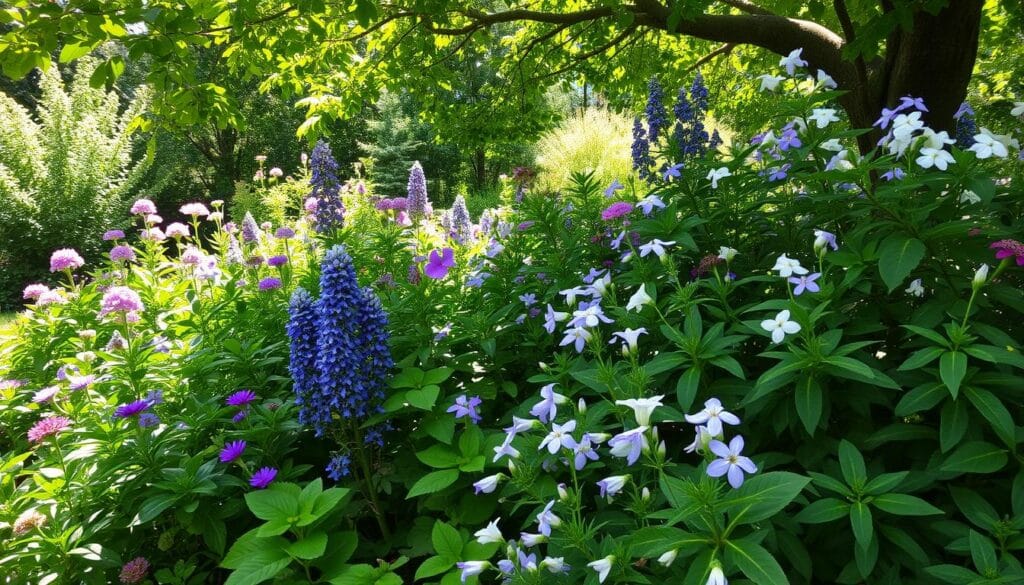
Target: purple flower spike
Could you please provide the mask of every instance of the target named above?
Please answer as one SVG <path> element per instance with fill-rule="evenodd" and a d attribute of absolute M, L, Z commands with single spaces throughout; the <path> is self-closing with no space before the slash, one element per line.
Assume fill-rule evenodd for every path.
<path fill-rule="evenodd" d="M 443 279 L 447 274 L 450 268 L 455 266 L 454 257 L 454 250 L 450 248 L 444 248 L 440 255 L 436 249 L 430 253 L 429 259 L 423 272 L 429 277 L 433 279 Z"/>

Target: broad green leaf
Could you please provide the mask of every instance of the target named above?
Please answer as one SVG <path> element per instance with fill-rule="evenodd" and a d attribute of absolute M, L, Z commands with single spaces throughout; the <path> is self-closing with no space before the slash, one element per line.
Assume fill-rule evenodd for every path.
<path fill-rule="evenodd" d="M 898 371 L 906 371 L 918 369 L 925 366 L 941 356 L 944 352 L 943 348 L 931 346 L 916 351 L 898 367 Z"/>
<path fill-rule="evenodd" d="M 941 402 L 948 394 L 944 384 L 937 382 L 930 382 L 918 386 L 906 393 L 899 401 L 894 410 L 894 414 L 899 417 L 905 417 L 917 412 L 929 410 Z"/>
<path fill-rule="evenodd" d="M 972 559 L 977 570 L 983 574 L 994 574 L 998 572 L 996 550 L 990 541 L 985 537 L 973 529 L 969 531 L 969 542 Z"/>
<path fill-rule="evenodd" d="M 841 481 L 828 475 L 812 471 L 807 472 L 812 477 L 814 484 L 821 487 L 848 497 L 853 497 L 853 493 L 848 486 Z"/>
<path fill-rule="evenodd" d="M 448 524 L 437 519 L 433 527 L 431 535 L 431 541 L 437 555 L 454 562 L 461 560 L 461 556 L 464 544 L 461 536 L 457 530 Z"/>
<path fill-rule="evenodd" d="M 438 575 L 445 572 L 453 566 L 456 562 L 449 558 L 438 556 L 434 556 L 425 560 L 418 568 L 415 574 L 415 580 L 419 580 Z"/>
<path fill-rule="evenodd" d="M 721 508 L 730 514 L 733 521 L 742 524 L 750 524 L 773 516 L 793 501 L 810 481 L 807 477 L 788 472 L 769 472 L 756 475 L 746 480 L 740 488 L 730 492 L 721 502 Z"/>
<path fill-rule="evenodd" d="M 964 391 L 967 398 L 979 413 L 988 423 L 1003 442 L 1012 449 L 1016 445 L 1014 420 L 1009 411 L 995 395 L 987 390 L 975 387 L 967 387 Z"/>
<path fill-rule="evenodd" d="M 788 585 L 789 581 L 781 567 L 772 555 L 759 544 L 750 538 L 726 541 L 726 553 L 745 575 L 749 579 L 757 585 Z"/>
<path fill-rule="evenodd" d="M 643 366 L 644 371 L 650 376 L 655 376 L 659 374 L 676 368 L 690 360 L 685 355 L 679 352 L 665 352 L 657 355 Z"/>
<path fill-rule="evenodd" d="M 680 407 L 684 412 L 689 411 L 696 397 L 701 377 L 701 370 L 697 367 L 691 367 L 684 371 L 677 381 L 676 386 L 677 401 Z"/>
<path fill-rule="evenodd" d="M 909 238 L 901 234 L 893 234 L 886 238 L 879 247 L 878 253 L 879 257 L 878 265 L 880 274 L 890 293 L 901 285 L 910 274 L 919 264 L 923 258 L 926 250 L 925 244 L 915 238 Z"/>
<path fill-rule="evenodd" d="M 292 543 L 286 548 L 286 552 L 293 557 L 305 560 L 310 560 L 318 558 L 324 554 L 326 550 L 328 539 L 327 534 L 321 531 L 317 531 L 298 540 Z"/>
<path fill-rule="evenodd" d="M 877 496 L 871 501 L 871 505 L 886 512 L 897 515 L 908 516 L 942 515 L 944 512 L 920 498 L 908 494 L 892 493 Z"/>
<path fill-rule="evenodd" d="M 66 63 L 75 60 L 88 54 L 95 46 L 91 43 L 71 43 L 69 42 L 63 46 L 60 52 L 59 59 L 59 63 Z"/>
<path fill-rule="evenodd" d="M 870 543 L 873 536 L 873 526 L 872 515 L 868 506 L 862 502 L 857 501 L 850 505 L 850 519 L 855 538 L 858 544 L 862 548 L 866 548 Z"/>
<path fill-rule="evenodd" d="M 805 429 L 809 435 L 813 436 L 820 420 L 822 412 L 822 389 L 812 375 L 802 379 L 796 384 L 795 397 L 796 409 Z"/>
<path fill-rule="evenodd" d="M 297 526 L 306 526 L 332 511 L 339 503 L 351 493 L 350 489 L 334 487 L 324 491 L 317 496 L 312 509 L 309 515 L 298 522 Z"/>
<path fill-rule="evenodd" d="M 424 450 L 416 453 L 416 457 L 424 464 L 434 468 L 445 469 L 458 466 L 461 456 L 451 448 L 444 445 L 436 444 Z"/>
<path fill-rule="evenodd" d="M 421 495 L 433 493 L 440 491 L 454 483 L 459 478 L 459 471 L 455 469 L 447 469 L 429 473 L 417 480 L 411 488 L 405 499 L 410 499 Z"/>
<path fill-rule="evenodd" d="M 955 486 L 950 488 L 950 492 L 960 512 L 971 522 L 983 530 L 991 532 L 995 529 L 995 525 L 1000 521 L 1000 516 L 990 502 L 976 492 L 965 488 Z"/>
<path fill-rule="evenodd" d="M 943 452 L 947 452 L 960 442 L 967 430 L 969 419 L 969 414 L 965 402 L 961 400 L 947 400 L 940 413 L 940 447 Z"/>
<path fill-rule="evenodd" d="M 431 385 L 439 385 L 450 377 L 454 371 L 452 368 L 446 367 L 442 367 L 425 371 L 421 384 L 425 387 Z"/>
<path fill-rule="evenodd" d="M 174 504 L 181 497 L 177 494 L 169 493 L 164 493 L 149 497 L 143 501 L 135 521 L 139 523 L 146 523 L 160 515 L 165 510 Z"/>
<path fill-rule="evenodd" d="M 413 407 L 423 410 L 431 410 L 435 405 L 441 389 L 436 385 L 429 385 L 422 388 L 410 390 L 405 393 L 405 400 Z"/>
<path fill-rule="evenodd" d="M 828 522 L 844 517 L 849 513 L 850 504 L 836 498 L 825 498 L 814 502 L 804 508 L 793 518 L 798 522 L 810 524 L 816 524 Z"/>
<path fill-rule="evenodd" d="M 297 516 L 299 511 L 299 495 L 301 491 L 299 487 L 293 484 L 275 483 L 266 489 L 245 493 L 245 499 L 249 508 L 256 517 L 265 520 L 286 520 L 291 517 Z"/>
<path fill-rule="evenodd" d="M 459 447 L 461 452 L 464 457 L 472 457 L 480 454 L 480 447 L 483 440 L 483 434 L 479 427 L 475 425 L 469 425 L 463 432 L 459 439 Z"/>
<path fill-rule="evenodd" d="M 976 573 L 958 565 L 944 564 L 924 568 L 924 571 L 930 575 L 947 583 L 958 585 L 966 585 L 984 582 L 984 579 Z"/>
<path fill-rule="evenodd" d="M 840 442 L 838 451 L 840 464 L 843 477 L 847 484 L 851 486 L 863 486 L 867 481 L 867 475 L 863 457 L 857 448 L 851 443 L 845 439 Z"/>
<path fill-rule="evenodd" d="M 939 365 L 940 378 L 947 388 L 954 399 L 958 397 L 960 386 L 966 374 L 967 364 L 967 359 L 966 354 L 958 351 L 950 351 L 942 354 L 940 358 Z"/>
<path fill-rule="evenodd" d="M 673 549 L 693 546 L 702 543 L 706 543 L 708 539 L 671 526 L 647 526 L 634 531 L 629 538 L 631 554 L 635 557 L 641 557 L 654 558 L 667 551 Z"/>
<path fill-rule="evenodd" d="M 1001 469 L 1006 465 L 1008 458 L 1006 452 L 991 444 L 980 441 L 966 443 L 953 452 L 941 465 L 940 469 L 944 471 L 964 473 L 992 473 Z"/>
<path fill-rule="evenodd" d="M 864 492 L 872 495 L 877 495 L 890 492 L 898 486 L 908 476 L 908 471 L 901 472 L 885 473 L 873 478 L 864 486 Z"/>

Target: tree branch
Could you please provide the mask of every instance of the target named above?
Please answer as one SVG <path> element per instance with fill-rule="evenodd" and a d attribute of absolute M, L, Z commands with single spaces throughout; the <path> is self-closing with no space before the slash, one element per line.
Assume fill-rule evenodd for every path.
<path fill-rule="evenodd" d="M 856 38 L 856 34 L 854 25 L 848 11 L 845 0 L 833 0 L 834 9 L 848 43 L 853 43 Z M 854 61 L 858 81 L 863 87 L 867 88 L 869 84 L 869 79 L 867 67 L 862 54 L 859 54 Z M 869 105 L 865 102 L 865 108 Z M 868 93 L 864 92 L 865 98 Z"/>
<path fill-rule="evenodd" d="M 719 0 L 724 4 L 728 5 L 741 11 L 749 14 L 764 15 L 775 15 L 772 12 L 753 3 L 746 0 Z"/>
<path fill-rule="evenodd" d="M 728 43 L 718 48 L 697 60 L 694 64 L 688 67 L 685 71 L 686 75 L 690 73 L 706 63 L 720 56 L 728 54 L 732 52 L 737 45 L 734 43 Z"/>

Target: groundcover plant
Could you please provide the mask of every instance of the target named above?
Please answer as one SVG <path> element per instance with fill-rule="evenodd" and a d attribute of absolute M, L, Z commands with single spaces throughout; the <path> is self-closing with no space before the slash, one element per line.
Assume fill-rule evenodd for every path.
<path fill-rule="evenodd" d="M 954 136 L 928 127 L 928 104 L 908 95 L 867 130 L 847 127 L 827 73 L 807 70 L 798 50 L 761 77 L 759 90 L 778 92 L 776 114 L 754 138 L 723 140 L 705 127 L 709 93 L 699 75 L 670 102 L 654 79 L 646 109 L 635 121 L 632 153 L 637 176 L 600 185 L 582 168 L 561 193 L 532 189 L 525 169 L 509 182 L 503 205 L 472 218 L 461 197 L 447 210 L 433 209 L 422 166 L 413 165 L 405 198 L 380 198 L 362 181 L 343 181 L 326 142 L 312 150 L 309 198 L 293 203 L 305 215 L 290 225 L 261 224 L 250 215 L 226 223 L 219 202 L 190 203 L 179 210 L 190 222 L 165 225 L 152 201 L 133 204 L 134 222 L 107 233 L 110 260 L 89 266 L 71 249 L 54 250 L 50 267 L 66 284 L 25 288 L 26 309 L 2 344 L 0 532 L 5 577 L 15 583 L 312 583 L 363 584 L 504 582 L 511 583 L 1020 583 L 1024 496 L 1021 444 L 1024 247 L 1021 237 L 1020 148 L 1008 129 L 977 128 Z M 878 144 L 871 153 L 858 155 L 857 138 L 869 133 Z M 959 126 L 970 129 L 970 108 L 961 109 Z"/>

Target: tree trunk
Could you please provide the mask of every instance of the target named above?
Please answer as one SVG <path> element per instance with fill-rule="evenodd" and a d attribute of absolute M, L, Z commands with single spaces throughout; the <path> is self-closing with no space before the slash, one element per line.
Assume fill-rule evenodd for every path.
<path fill-rule="evenodd" d="M 475 148 L 473 159 L 473 166 L 475 178 L 475 186 L 481 188 L 485 186 L 486 182 L 486 169 L 485 165 L 486 161 L 486 150 L 482 147 Z"/>

